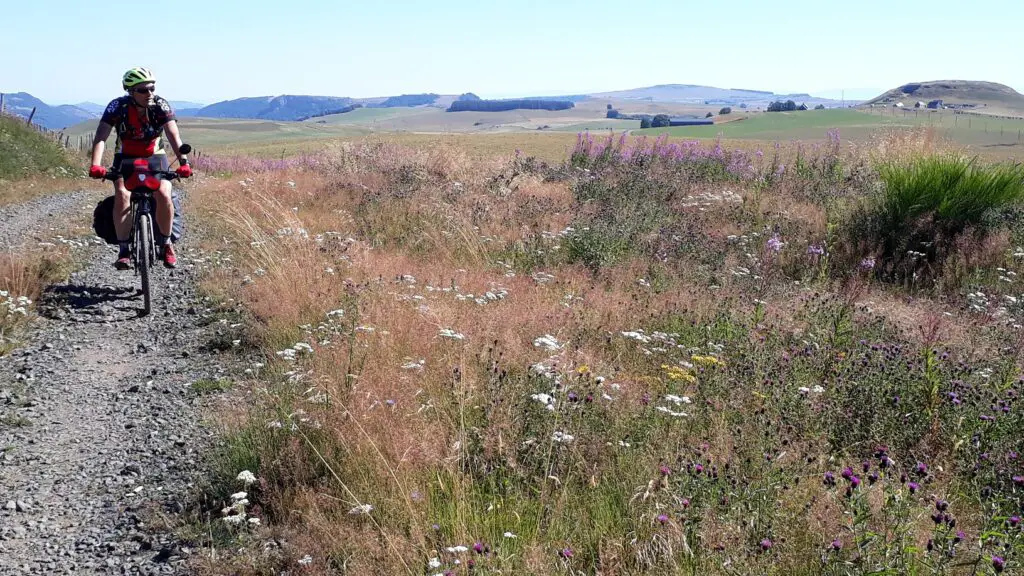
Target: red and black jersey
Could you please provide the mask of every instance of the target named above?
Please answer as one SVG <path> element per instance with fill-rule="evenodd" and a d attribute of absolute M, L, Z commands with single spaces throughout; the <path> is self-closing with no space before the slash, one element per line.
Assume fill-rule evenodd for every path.
<path fill-rule="evenodd" d="M 164 153 L 160 143 L 160 135 L 165 125 L 176 118 L 169 103 L 159 96 L 154 96 L 154 102 L 146 108 L 146 113 L 142 114 L 129 94 L 111 101 L 104 111 L 101 121 L 114 127 L 118 136 L 115 151 L 129 157 L 144 157 Z"/>

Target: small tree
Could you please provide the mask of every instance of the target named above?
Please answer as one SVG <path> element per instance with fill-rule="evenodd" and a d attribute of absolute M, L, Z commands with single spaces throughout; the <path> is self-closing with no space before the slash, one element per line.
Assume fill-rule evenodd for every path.
<path fill-rule="evenodd" d="M 722 107 L 719 113 L 721 115 L 726 115 L 731 113 L 732 112 L 731 107 Z"/>
<path fill-rule="evenodd" d="M 643 117 L 641 120 L 640 128 L 643 129 L 651 128 L 652 126 L 652 120 L 648 117 Z"/>
<path fill-rule="evenodd" d="M 613 108 L 612 104 L 608 103 L 606 106 L 607 111 L 608 110 L 612 110 Z"/>
<path fill-rule="evenodd" d="M 655 128 L 666 127 L 670 126 L 671 122 L 669 116 L 664 114 L 658 114 L 652 119 L 651 126 Z"/>
<path fill-rule="evenodd" d="M 787 100 L 784 106 L 784 110 L 787 111 L 796 111 L 797 107 L 796 103 L 792 100 Z"/>
<path fill-rule="evenodd" d="M 708 112 L 705 117 L 706 118 L 711 118 L 713 117 L 713 113 L 712 112 Z"/>
<path fill-rule="evenodd" d="M 606 118 L 612 119 L 619 118 L 620 114 L 618 110 L 613 109 L 609 109 L 606 113 Z"/>
<path fill-rule="evenodd" d="M 813 109 L 818 110 L 823 110 L 826 108 L 824 104 L 819 104 Z"/>

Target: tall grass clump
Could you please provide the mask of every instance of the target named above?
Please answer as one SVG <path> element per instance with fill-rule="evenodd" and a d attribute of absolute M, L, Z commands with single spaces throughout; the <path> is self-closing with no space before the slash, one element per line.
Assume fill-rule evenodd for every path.
<path fill-rule="evenodd" d="M 1017 164 L 982 164 L 975 159 L 949 154 L 937 154 L 902 160 L 881 161 L 876 169 L 883 189 L 857 208 L 849 221 L 849 231 L 856 242 L 877 253 L 881 260 L 878 271 L 894 280 L 906 281 L 911 278 L 935 278 L 942 270 L 942 265 L 963 246 L 983 242 L 990 234 L 1014 222 L 1013 209 L 1024 203 L 1024 166 Z"/>

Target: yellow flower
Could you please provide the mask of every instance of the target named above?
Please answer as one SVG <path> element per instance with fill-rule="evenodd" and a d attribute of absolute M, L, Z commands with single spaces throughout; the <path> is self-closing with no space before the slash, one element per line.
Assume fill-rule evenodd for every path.
<path fill-rule="evenodd" d="M 581 365 L 576 370 L 578 374 L 585 374 L 589 371 L 589 367 L 586 365 Z"/>
<path fill-rule="evenodd" d="M 707 356 L 693 355 L 691 359 L 694 363 L 706 366 L 724 366 L 725 362 L 713 356 Z"/>
<path fill-rule="evenodd" d="M 666 372 L 666 376 L 672 380 L 683 380 L 689 383 L 696 383 L 696 377 L 684 368 L 677 366 L 663 365 L 661 366 Z"/>

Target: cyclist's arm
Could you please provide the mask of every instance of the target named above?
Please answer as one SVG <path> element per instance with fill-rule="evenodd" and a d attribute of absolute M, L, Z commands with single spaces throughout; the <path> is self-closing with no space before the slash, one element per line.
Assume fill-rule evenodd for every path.
<path fill-rule="evenodd" d="M 91 161 L 91 165 L 101 165 L 104 150 L 105 146 L 105 142 L 109 136 L 113 126 L 105 122 L 101 121 L 98 125 L 94 137 Z"/>
<path fill-rule="evenodd" d="M 179 150 L 183 143 L 178 130 L 175 120 L 170 120 L 165 124 L 164 129 L 165 134 L 170 144 L 175 155 L 181 163 L 182 157 Z"/>

